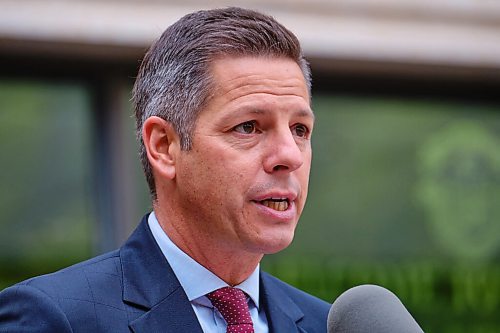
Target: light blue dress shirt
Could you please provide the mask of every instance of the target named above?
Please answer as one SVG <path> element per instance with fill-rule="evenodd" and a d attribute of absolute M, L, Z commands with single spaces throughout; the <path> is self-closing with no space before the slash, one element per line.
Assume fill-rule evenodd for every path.
<path fill-rule="evenodd" d="M 200 323 L 204 333 L 225 333 L 227 324 L 219 312 L 205 295 L 220 288 L 228 286 L 229 285 L 193 259 L 174 244 L 162 229 L 153 211 L 148 218 L 148 223 L 153 235 L 163 254 L 167 260 L 184 290 L 189 300 Z M 257 266 L 253 273 L 244 281 L 236 287 L 242 290 L 249 296 L 247 300 L 254 327 L 255 333 L 269 333 L 267 320 L 264 309 L 259 309 L 259 274 L 260 266 Z"/>

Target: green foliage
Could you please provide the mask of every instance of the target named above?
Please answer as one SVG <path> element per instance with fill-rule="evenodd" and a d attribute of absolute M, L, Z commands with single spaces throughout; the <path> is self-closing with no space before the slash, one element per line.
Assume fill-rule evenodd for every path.
<path fill-rule="evenodd" d="M 268 257 L 263 264 L 264 269 L 293 285 L 309 292 L 331 303 L 345 290 L 361 284 L 377 284 L 395 292 L 426 332 L 469 333 L 496 332 L 500 331 L 500 266 L 449 266 L 438 263 L 415 262 L 398 264 L 377 264 L 373 263 L 342 265 L 329 260 L 321 260 L 306 258 L 298 258 L 286 260 L 274 260 Z"/>

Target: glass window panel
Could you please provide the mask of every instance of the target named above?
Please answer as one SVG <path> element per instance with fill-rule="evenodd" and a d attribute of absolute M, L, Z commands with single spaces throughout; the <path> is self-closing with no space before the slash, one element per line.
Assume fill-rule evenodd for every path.
<path fill-rule="evenodd" d="M 30 276 L 51 271 L 91 256 L 92 251 L 92 225 L 89 177 L 91 166 L 91 153 L 89 149 L 90 135 L 90 113 L 88 95 L 81 86 L 49 84 L 44 82 L 7 81 L 0 81 L 0 159 L 1 163 L 0 182 L 0 210 L 2 214 L 0 221 L 0 288 Z"/>
<path fill-rule="evenodd" d="M 500 196 L 500 114 L 498 107 L 492 106 L 413 100 L 350 97 L 346 96 L 316 96 L 314 107 L 317 119 L 313 140 L 314 154 L 309 201 L 299 228 L 297 240 L 290 254 L 308 253 L 332 256 L 339 260 L 371 260 L 430 259 L 487 261 L 497 257 L 500 249 L 500 221 L 500 206 L 497 201 Z"/>

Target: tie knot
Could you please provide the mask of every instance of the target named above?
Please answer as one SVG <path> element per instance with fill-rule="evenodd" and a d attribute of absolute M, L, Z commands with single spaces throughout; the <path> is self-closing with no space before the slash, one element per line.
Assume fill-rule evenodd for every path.
<path fill-rule="evenodd" d="M 244 332 L 253 333 L 253 327 L 246 296 L 244 292 L 239 289 L 230 287 L 224 287 L 207 294 L 207 296 L 215 307 L 216 307 L 228 324 L 227 332 Z"/>

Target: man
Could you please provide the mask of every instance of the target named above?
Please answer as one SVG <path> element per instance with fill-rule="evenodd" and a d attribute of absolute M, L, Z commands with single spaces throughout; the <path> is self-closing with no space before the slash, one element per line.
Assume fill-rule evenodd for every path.
<path fill-rule="evenodd" d="M 280 251 L 289 245 L 306 200 L 311 157 L 311 134 L 315 118 L 310 107 L 310 72 L 295 36 L 272 18 L 255 12 L 238 8 L 228 8 L 191 13 L 167 29 L 146 54 L 134 86 L 134 100 L 142 162 L 152 195 L 154 212 L 146 216 L 128 241 L 118 250 L 48 275 L 29 280 L 7 289 L 0 296 L 0 332 L 322 332 L 326 332 L 327 303 L 294 288 L 260 271 L 259 263 L 263 255 Z"/>

